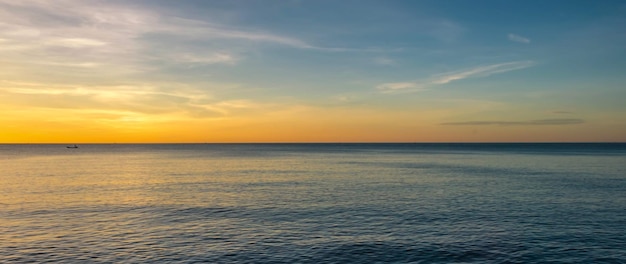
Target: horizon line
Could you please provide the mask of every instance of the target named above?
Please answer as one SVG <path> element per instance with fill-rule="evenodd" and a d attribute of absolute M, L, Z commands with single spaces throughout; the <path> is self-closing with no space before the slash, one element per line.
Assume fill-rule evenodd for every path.
<path fill-rule="evenodd" d="M 605 144 L 625 144 L 626 141 L 450 141 L 446 142 L 440 141 L 435 142 L 415 141 L 387 141 L 389 142 L 381 141 L 363 142 L 359 141 L 333 142 L 299 142 L 293 141 L 295 142 L 0 142 L 0 145 L 72 145 L 77 145 L 81 144 L 86 145 L 142 145 L 159 144 L 164 145 L 169 144 L 173 145 L 180 144 L 211 144 L 215 145 L 222 144 L 594 144 L 598 143 Z"/>

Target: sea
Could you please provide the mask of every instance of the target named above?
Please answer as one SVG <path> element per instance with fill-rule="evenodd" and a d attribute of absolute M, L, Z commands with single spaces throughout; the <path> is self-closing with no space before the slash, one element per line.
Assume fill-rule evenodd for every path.
<path fill-rule="evenodd" d="M 80 144 L 75 149 L 62 144 L 0 144 L 0 263 L 626 263 L 626 143 L 454 143 L 354 144 Z"/>

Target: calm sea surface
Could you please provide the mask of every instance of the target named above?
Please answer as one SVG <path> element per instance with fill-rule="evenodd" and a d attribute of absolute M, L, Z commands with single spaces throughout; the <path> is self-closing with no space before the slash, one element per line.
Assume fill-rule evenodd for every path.
<path fill-rule="evenodd" d="M 626 263 L 626 144 L 210 144 L 120 145 L 80 145 L 76 150 L 60 145 L 0 145 L 0 262 L 181 263 L 597 263 Z"/>

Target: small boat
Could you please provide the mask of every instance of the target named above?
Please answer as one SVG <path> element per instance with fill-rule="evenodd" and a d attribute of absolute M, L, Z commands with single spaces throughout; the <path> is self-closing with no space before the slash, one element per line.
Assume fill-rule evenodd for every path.
<path fill-rule="evenodd" d="M 78 148 L 78 146 L 76 145 L 72 145 L 74 146 L 66 146 L 66 148 Z"/>

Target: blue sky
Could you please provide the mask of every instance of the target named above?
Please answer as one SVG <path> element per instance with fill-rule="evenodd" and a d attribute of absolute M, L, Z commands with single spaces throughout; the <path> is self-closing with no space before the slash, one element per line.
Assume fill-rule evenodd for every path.
<path fill-rule="evenodd" d="M 0 1 L 0 64 L 4 69 L 0 75 L 0 102 L 5 113 L 0 122 L 10 128 L 0 135 L 6 141 L 64 141 L 64 126 L 74 124 L 89 141 L 288 141 L 626 141 L 626 87 L 626 4 L 622 1 L 361 1 L 84 1 L 62 0 L 58 1 Z M 26 132 L 35 125 L 40 132 Z"/>

